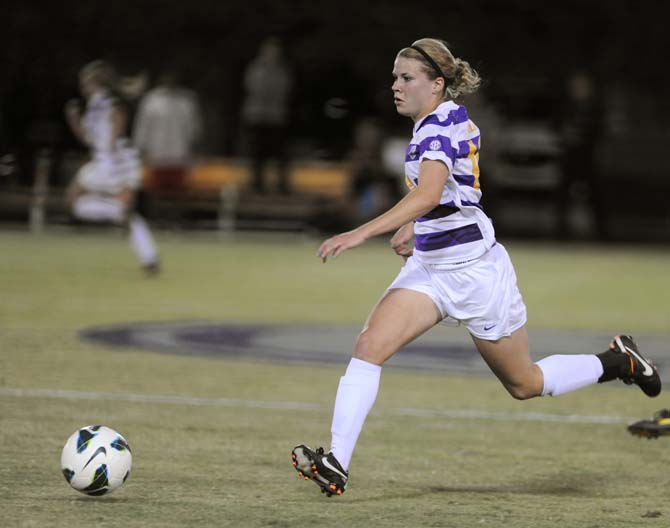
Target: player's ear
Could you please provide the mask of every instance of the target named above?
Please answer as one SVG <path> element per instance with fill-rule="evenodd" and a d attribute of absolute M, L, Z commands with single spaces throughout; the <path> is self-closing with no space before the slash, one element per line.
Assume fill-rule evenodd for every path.
<path fill-rule="evenodd" d="M 437 78 L 433 80 L 433 88 L 432 93 L 435 94 L 442 94 L 444 91 L 445 81 L 443 77 L 437 77 Z"/>

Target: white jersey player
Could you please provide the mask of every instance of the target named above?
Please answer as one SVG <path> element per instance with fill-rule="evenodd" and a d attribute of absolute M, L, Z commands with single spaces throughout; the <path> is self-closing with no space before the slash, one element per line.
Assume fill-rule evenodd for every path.
<path fill-rule="evenodd" d="M 137 151 L 124 136 L 126 114 L 120 102 L 114 95 L 115 75 L 111 66 L 102 61 L 95 61 L 82 68 L 79 78 L 81 91 L 87 101 L 84 112 L 75 100 L 66 104 L 66 118 L 75 135 L 90 148 L 90 160 L 79 169 L 68 190 L 68 197 L 74 216 L 82 220 L 94 222 L 111 222 L 121 225 L 127 223 L 130 234 L 130 244 L 147 274 L 155 274 L 159 268 L 159 259 L 156 245 L 146 222 L 141 216 L 133 211 L 135 195 L 141 183 L 142 167 Z"/>
<path fill-rule="evenodd" d="M 446 318 L 466 326 L 478 351 L 512 396 L 522 400 L 545 395 L 557 396 L 589 385 L 618 378 L 638 385 L 647 396 L 658 396 L 662 385 L 655 366 L 641 355 L 631 336 L 615 336 L 608 350 L 599 354 L 553 355 L 534 363 L 529 354 L 525 304 L 517 287 L 515 272 L 505 248 L 495 240 L 493 225 L 479 203 L 481 195 L 478 160 L 481 133 L 468 117 L 466 109 L 452 101 L 460 95 L 476 90 L 481 80 L 466 61 L 454 57 L 444 42 L 434 39 L 420 39 L 398 53 L 394 64 L 392 89 L 397 112 L 414 121 L 414 134 L 406 153 L 405 173 L 410 192 L 391 209 L 354 230 L 324 240 L 317 253 L 323 262 L 365 242 L 370 237 L 398 229 L 390 243 L 395 252 L 407 259 L 404 267 L 374 308 L 356 342 L 353 356 L 337 390 L 331 429 L 332 437 L 330 452 L 300 444 L 293 449 L 293 464 L 303 479 L 312 480 L 328 495 L 344 493 L 349 479 L 349 464 L 360 432 L 377 396 L 382 365 L 398 350 Z"/>

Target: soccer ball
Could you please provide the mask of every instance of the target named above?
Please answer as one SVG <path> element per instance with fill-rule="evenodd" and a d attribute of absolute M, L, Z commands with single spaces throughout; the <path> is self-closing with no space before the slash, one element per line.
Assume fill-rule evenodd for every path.
<path fill-rule="evenodd" d="M 99 425 L 91 425 L 80 429 L 70 436 L 63 449 L 61 457 L 61 469 L 65 478 L 74 489 L 88 495 L 99 496 L 111 492 L 121 486 L 129 476 L 132 463 L 132 456 L 130 448 L 125 438 L 113 429 Z"/>

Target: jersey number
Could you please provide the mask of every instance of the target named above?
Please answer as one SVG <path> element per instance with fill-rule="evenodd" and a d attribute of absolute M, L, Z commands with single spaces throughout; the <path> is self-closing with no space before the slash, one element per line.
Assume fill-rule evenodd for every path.
<path fill-rule="evenodd" d="M 468 157 L 472 164 L 472 171 L 474 178 L 474 182 L 473 186 L 476 190 L 480 188 L 479 180 L 480 174 L 480 169 L 478 164 L 479 158 L 479 153 L 477 147 L 471 139 L 468 143 L 469 147 L 469 152 Z"/>

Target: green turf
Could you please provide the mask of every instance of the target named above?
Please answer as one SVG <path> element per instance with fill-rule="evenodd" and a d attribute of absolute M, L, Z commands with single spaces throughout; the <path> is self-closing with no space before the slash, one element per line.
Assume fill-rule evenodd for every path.
<path fill-rule="evenodd" d="M 149 281 L 140 275 L 120 233 L 59 232 L 42 235 L 0 231 L 0 389 L 0 526 L 389 526 L 602 527 L 667 526 L 670 519 L 666 498 L 670 477 L 664 469 L 670 460 L 667 440 L 641 441 L 625 433 L 625 422 L 604 425 L 522 420 L 529 413 L 642 418 L 669 404 L 666 394 L 649 401 L 637 389 L 613 385 L 594 387 L 558 398 L 518 402 L 508 397 L 492 376 L 471 378 L 386 369 L 377 403 L 363 433 L 353 461 L 350 488 L 343 497 L 325 499 L 313 484 L 300 481 L 290 466 L 289 451 L 296 442 L 328 443 L 332 402 L 342 366 L 292 365 L 183 357 L 129 350 L 115 351 L 78 340 L 77 331 L 92 325 L 142 321 L 199 319 L 247 322 L 359 323 L 397 271 L 399 262 L 381 241 L 349 252 L 324 267 L 315 256 L 317 240 L 249 237 L 222 241 L 211 235 L 161 235 L 165 274 Z M 508 243 L 533 327 L 669 332 L 670 252 L 659 249 L 537 245 Z M 78 426 L 101 422 L 122 431 L 133 447 L 134 465 L 130 480 L 116 493 L 96 500 L 81 496 L 69 488 L 59 472 L 60 448 Z M 10 395 L 8 388 L 66 390 L 219 399 L 210 405 L 71 399 Z M 449 418 L 438 411 L 508 413 L 509 420 Z M 289 408 L 266 408 L 273 402 L 288 402 Z M 313 404 L 314 409 L 302 409 L 296 404 Z"/>

